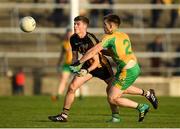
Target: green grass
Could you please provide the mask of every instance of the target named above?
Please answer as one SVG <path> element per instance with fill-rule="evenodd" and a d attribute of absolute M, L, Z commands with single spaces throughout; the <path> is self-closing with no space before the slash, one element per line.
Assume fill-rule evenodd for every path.
<path fill-rule="evenodd" d="M 159 97 L 160 106 L 158 110 L 154 110 L 151 105 L 151 109 L 144 121 L 141 123 L 137 122 L 138 118 L 138 113 L 136 110 L 124 108 L 120 108 L 120 112 L 122 119 L 122 123 L 106 123 L 105 121 L 111 118 L 111 114 L 105 97 L 86 97 L 82 100 L 77 99 L 73 105 L 72 109 L 70 110 L 70 114 L 69 121 L 66 123 L 52 122 L 47 119 L 48 115 L 55 115 L 62 109 L 63 99 L 62 97 L 58 102 L 52 102 L 49 96 L 12 96 L 8 97 L 0 97 L 0 128 L 14 127 L 18 128 L 22 127 L 26 127 L 39 128 L 39 127 L 46 128 L 74 128 L 78 127 L 87 128 L 87 127 L 94 128 L 94 127 L 99 128 L 99 127 L 106 128 L 127 128 L 125 127 L 132 128 L 154 128 L 152 127 L 170 128 L 174 127 L 179 128 L 180 126 L 179 121 L 180 123 L 180 98 L 172 97 Z M 146 100 L 142 97 L 130 98 L 139 102 L 145 102 Z"/>

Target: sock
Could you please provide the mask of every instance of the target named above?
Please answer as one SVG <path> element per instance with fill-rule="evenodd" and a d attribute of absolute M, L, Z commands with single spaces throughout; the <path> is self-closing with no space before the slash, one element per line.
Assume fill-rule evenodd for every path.
<path fill-rule="evenodd" d="M 120 117 L 119 113 L 112 113 L 112 117 L 115 118 L 119 119 Z"/>
<path fill-rule="evenodd" d="M 146 91 L 142 89 L 142 92 L 143 90 L 142 96 L 148 97 L 150 94 L 150 93 L 147 89 Z"/>
<path fill-rule="evenodd" d="M 63 112 L 61 113 L 68 115 L 69 113 L 69 109 L 63 108 Z"/>
<path fill-rule="evenodd" d="M 140 110 L 143 106 L 143 104 L 137 104 L 139 105 L 135 108 L 140 111 Z"/>
<path fill-rule="evenodd" d="M 150 95 L 150 91 L 147 91 L 145 97 L 149 97 Z"/>
<path fill-rule="evenodd" d="M 144 95 L 145 93 L 145 92 L 142 88 L 142 94 L 140 95 L 144 96 L 146 95 Z"/>

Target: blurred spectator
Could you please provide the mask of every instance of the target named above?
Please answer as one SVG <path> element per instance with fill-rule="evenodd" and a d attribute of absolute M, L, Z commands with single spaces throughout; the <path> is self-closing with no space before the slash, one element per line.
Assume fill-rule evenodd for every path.
<path fill-rule="evenodd" d="M 90 12 L 91 26 L 93 27 L 97 27 L 98 25 L 98 18 L 100 14 L 100 10 L 98 9 L 92 9 Z M 113 0 L 90 0 L 90 3 L 93 4 L 106 4 L 113 5 Z M 107 9 L 103 9 L 102 12 L 103 16 L 104 16 L 110 13 L 113 13 L 113 10 L 109 8 Z"/>
<path fill-rule="evenodd" d="M 23 95 L 24 93 L 25 77 L 25 75 L 22 69 L 23 68 L 19 68 L 18 72 L 16 74 L 16 78 L 17 92 L 18 95 Z"/>
<path fill-rule="evenodd" d="M 174 68 L 178 68 L 179 70 L 173 74 L 176 76 L 180 76 L 180 70 L 179 72 L 180 68 L 180 57 L 176 57 L 178 58 L 175 58 L 174 63 Z M 180 45 L 176 50 L 176 52 L 180 53 Z"/>
<path fill-rule="evenodd" d="M 168 25 L 166 26 L 169 27 L 174 27 L 177 19 L 178 17 L 178 9 L 171 9 L 170 12 L 170 21 Z M 180 0 L 171 0 L 171 4 L 178 4 L 179 2 L 178 1 Z"/>
<path fill-rule="evenodd" d="M 163 45 L 162 36 L 158 35 L 160 36 L 156 36 L 154 41 L 149 44 L 148 43 L 147 49 L 148 51 L 155 52 L 164 52 Z M 159 57 L 152 57 L 151 60 L 151 67 L 154 68 L 159 68 L 161 66 L 162 62 L 161 58 Z M 160 75 L 160 72 L 156 71 L 157 72 L 153 71 L 152 70 L 152 75 Z"/>
<path fill-rule="evenodd" d="M 55 26 L 55 27 L 59 27 L 65 25 L 67 23 L 68 19 L 69 18 L 65 15 L 64 10 L 63 8 L 55 8 L 52 13 L 48 18 L 48 20 L 53 21 Z M 68 3 L 68 0 L 55 0 L 55 3 L 58 4 L 63 4 Z"/>
<path fill-rule="evenodd" d="M 151 15 L 152 19 L 151 17 L 151 27 L 157 27 L 158 22 L 161 14 L 162 12 L 162 10 L 160 9 L 152 9 L 151 12 L 152 17 Z M 154 4 L 163 4 L 163 1 L 161 0 L 151 0 L 151 3 Z"/>
<path fill-rule="evenodd" d="M 72 34 L 72 30 L 71 29 L 67 29 L 67 31 L 64 37 L 64 39 L 60 55 L 58 60 L 57 67 L 58 72 L 60 72 L 59 82 L 58 86 L 58 90 L 56 94 L 56 95 L 51 96 L 51 98 L 53 101 L 57 100 L 59 96 L 63 95 L 66 85 L 69 79 L 70 79 L 71 71 L 69 67 L 72 61 L 72 54 L 70 42 L 70 38 Z"/>
<path fill-rule="evenodd" d="M 16 73 L 11 70 L 8 70 L 6 74 L 6 75 L 11 81 L 12 95 L 16 95 L 18 93 L 17 89 L 18 90 L 16 82 Z"/>
<path fill-rule="evenodd" d="M 58 66 L 58 70 L 61 72 L 60 79 L 59 87 L 58 91 L 58 95 L 62 95 L 64 91 L 66 84 L 70 76 L 71 72 L 69 66 L 71 64 L 72 60 L 72 54 L 70 42 L 70 38 L 72 34 L 72 30 L 71 29 L 67 29 L 67 30 L 66 34 L 64 38 L 63 44 L 62 48 L 63 47 L 61 52 L 60 55 L 57 65 Z"/>
<path fill-rule="evenodd" d="M 18 93 L 18 88 L 16 82 L 16 73 L 13 73 L 12 71 L 11 82 L 12 90 L 12 94 L 15 95 Z"/>

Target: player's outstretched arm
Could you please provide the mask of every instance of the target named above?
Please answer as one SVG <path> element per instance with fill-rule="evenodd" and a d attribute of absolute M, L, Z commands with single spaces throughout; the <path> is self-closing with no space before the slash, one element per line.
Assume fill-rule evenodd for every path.
<path fill-rule="evenodd" d="M 97 53 L 93 58 L 93 62 L 89 68 L 88 69 L 89 72 L 93 71 L 95 69 L 99 66 L 100 62 L 99 59 L 99 55 Z"/>
<path fill-rule="evenodd" d="M 78 71 L 78 76 L 82 77 L 83 76 L 87 75 L 88 73 L 92 71 L 98 67 L 100 63 L 99 59 L 99 55 L 97 53 L 93 58 L 93 62 L 89 68 L 85 69 L 80 69 L 79 73 Z"/>
<path fill-rule="evenodd" d="M 102 47 L 101 43 L 99 43 L 93 47 L 86 52 L 84 56 L 80 59 L 80 63 L 83 63 L 88 60 L 92 58 L 99 52 L 104 48 Z"/>

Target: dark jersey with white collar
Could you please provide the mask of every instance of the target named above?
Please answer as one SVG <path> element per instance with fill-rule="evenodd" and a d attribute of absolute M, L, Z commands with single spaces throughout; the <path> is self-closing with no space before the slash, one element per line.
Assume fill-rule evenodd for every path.
<path fill-rule="evenodd" d="M 81 54 L 83 55 L 91 48 L 100 41 L 92 34 L 87 32 L 87 33 L 84 38 L 78 38 L 80 37 L 76 34 L 73 34 L 70 39 L 70 42 L 72 47 L 72 51 L 77 51 Z"/>
<path fill-rule="evenodd" d="M 96 45 L 96 44 L 100 42 L 99 41 L 94 35 L 88 32 L 87 32 L 84 38 L 80 38 L 77 34 L 73 34 L 70 39 L 71 47 L 72 47 L 72 51 L 76 51 L 83 55 L 91 48 Z M 99 58 L 100 62 L 99 67 L 89 73 L 93 74 L 92 75 L 100 78 L 104 80 L 110 78 L 108 77 L 112 76 L 112 69 L 110 64 L 108 60 L 105 56 L 100 53 L 99 54 Z M 82 68 L 86 68 L 86 69 L 91 66 L 91 65 L 93 61 L 93 59 L 89 59 L 91 60 L 86 61 L 83 66 Z M 100 74 L 104 74 L 105 75 L 100 75 Z M 103 77 L 100 77 L 101 76 Z"/>

